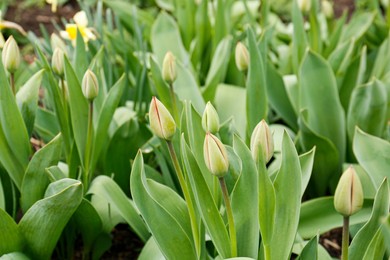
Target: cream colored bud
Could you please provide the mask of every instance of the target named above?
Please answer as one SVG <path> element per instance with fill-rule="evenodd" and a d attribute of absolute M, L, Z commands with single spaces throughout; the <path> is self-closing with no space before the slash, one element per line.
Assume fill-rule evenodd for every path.
<path fill-rule="evenodd" d="M 64 75 L 64 53 L 60 48 L 56 48 L 53 54 L 52 59 L 52 68 L 55 73 L 61 77 L 65 76 Z"/>
<path fill-rule="evenodd" d="M 235 49 L 235 60 L 237 68 L 241 71 L 245 71 L 248 69 L 249 63 L 249 54 L 247 49 L 245 45 L 240 42 L 238 42 Z"/>
<path fill-rule="evenodd" d="M 65 42 L 56 34 L 54 33 L 52 34 L 51 35 L 50 41 L 51 45 L 53 51 L 54 50 L 58 48 L 62 50 L 65 54 L 67 51 Z"/>
<path fill-rule="evenodd" d="M 353 166 L 350 166 L 342 175 L 337 186 L 334 197 L 334 206 L 337 212 L 338 212 L 344 216 L 350 216 L 356 213 L 362 208 L 364 200 L 364 196 L 362 186 L 359 178 Z"/>
<path fill-rule="evenodd" d="M 151 129 L 154 134 L 160 138 L 167 140 L 171 140 L 176 130 L 176 125 L 174 120 L 172 116 L 165 106 L 155 97 L 153 97 L 150 105 L 149 114 L 149 120 Z"/>
<path fill-rule="evenodd" d="M 86 99 L 90 100 L 88 101 L 92 101 L 97 97 L 99 90 L 99 86 L 98 81 L 96 76 L 92 71 L 88 69 L 84 75 L 82 82 L 82 91 Z"/>
<path fill-rule="evenodd" d="M 212 134 L 208 132 L 206 135 L 204 143 L 204 159 L 207 167 L 211 173 L 217 177 L 222 177 L 226 175 L 229 167 L 229 163 L 225 146 L 222 143 L 217 137 Z"/>
<path fill-rule="evenodd" d="M 171 51 L 167 52 L 164 58 L 162 66 L 162 76 L 164 80 L 170 84 L 171 84 L 176 80 L 177 76 L 175 58 Z"/>
<path fill-rule="evenodd" d="M 214 134 L 218 132 L 219 130 L 219 118 L 218 114 L 213 105 L 209 102 L 207 102 L 202 118 L 202 126 L 204 130 L 204 131 L 213 133 Z"/>
<path fill-rule="evenodd" d="M 322 0 L 321 4 L 322 8 L 322 11 L 326 18 L 330 19 L 334 17 L 334 13 L 333 6 L 331 2 L 327 0 Z"/>
<path fill-rule="evenodd" d="M 309 12 L 311 8 L 311 1 L 313 0 L 297 0 L 298 7 L 299 7 L 302 12 Z"/>
<path fill-rule="evenodd" d="M 18 68 L 21 60 L 19 47 L 18 47 L 17 43 L 13 37 L 14 36 L 10 36 L 5 43 L 3 48 L 2 55 L 2 61 L 4 66 L 10 73 L 14 73 Z"/>
<path fill-rule="evenodd" d="M 265 161 L 265 163 L 269 162 L 273 155 L 274 151 L 273 137 L 272 136 L 269 127 L 266 122 L 265 120 L 261 120 L 257 125 L 253 131 L 251 137 L 250 147 L 252 154 L 252 156 L 256 162 L 257 162 L 260 151 Z"/>

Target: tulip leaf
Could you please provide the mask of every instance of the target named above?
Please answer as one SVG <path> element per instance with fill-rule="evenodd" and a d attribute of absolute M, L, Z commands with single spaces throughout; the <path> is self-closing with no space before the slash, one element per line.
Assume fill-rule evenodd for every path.
<path fill-rule="evenodd" d="M 50 184 L 46 192 L 44 199 L 38 201 L 28 210 L 19 223 L 19 229 L 23 235 L 26 241 L 26 251 L 28 255 L 35 259 L 49 259 L 64 228 L 75 211 L 80 204 L 83 194 L 83 188 L 81 182 L 71 179 L 63 179 Z"/>
<path fill-rule="evenodd" d="M 64 67 L 65 65 L 65 76 L 67 81 L 69 100 L 71 118 L 74 136 L 79 156 L 81 162 L 84 162 L 85 150 L 87 137 L 88 111 L 89 111 L 87 99 L 83 95 L 80 83 L 76 75 L 74 70 L 68 60 L 65 56 Z"/>
<path fill-rule="evenodd" d="M 181 143 L 181 148 L 182 156 L 187 174 L 189 178 L 197 206 L 204 224 L 220 256 L 227 259 L 231 254 L 231 249 L 229 236 L 222 218 L 215 203 L 214 199 L 205 181 L 193 154 L 183 137 Z"/>
<path fill-rule="evenodd" d="M 297 259 L 297 260 L 301 260 L 310 259 L 317 260 L 318 258 L 318 241 L 319 243 L 318 235 L 310 239 L 310 240 L 305 246 Z"/>
<path fill-rule="evenodd" d="M 40 70 L 31 77 L 18 92 L 16 95 L 16 100 L 26 126 L 29 136 L 31 136 L 34 127 L 34 123 L 38 107 L 39 89 L 42 79 L 44 70 Z"/>
<path fill-rule="evenodd" d="M 369 175 L 377 189 L 385 177 L 390 178 L 390 173 L 388 169 L 390 169 L 390 143 L 384 140 L 374 136 L 368 134 L 364 132 L 358 128 L 356 128 L 353 143 L 353 150 L 356 157 L 359 163 Z"/>
<path fill-rule="evenodd" d="M 18 227 L 14 220 L 2 209 L 0 207 L 0 241 L 2 241 L 0 244 L 0 255 L 2 255 L 16 251 L 20 251 L 23 249 L 24 243 L 22 235 L 18 229 Z"/>
<path fill-rule="evenodd" d="M 288 259 L 292 248 L 298 227 L 301 201 L 301 190 L 302 174 L 298 154 L 292 141 L 286 132 L 284 132 L 282 144 L 282 162 L 278 173 L 274 181 L 275 195 L 275 221 L 272 239 L 270 245 L 270 251 L 271 259 Z"/>
<path fill-rule="evenodd" d="M 44 170 L 49 167 L 57 164 L 61 157 L 62 145 L 62 137 L 59 133 L 53 140 L 38 151 L 34 155 L 31 160 L 26 170 L 22 184 L 21 189 L 21 206 L 24 213 L 37 201 L 43 198 L 46 189 L 50 182 Z"/>
<path fill-rule="evenodd" d="M 248 72 L 246 86 L 246 100 L 247 134 L 249 137 L 255 127 L 261 119 L 266 119 L 268 111 L 268 105 L 266 87 L 267 78 L 266 77 L 266 65 L 262 55 L 261 55 L 257 46 L 255 35 L 252 29 L 248 29 L 247 32 L 248 36 L 249 48 L 248 48 L 250 59 L 250 63 L 248 67 Z"/>
<path fill-rule="evenodd" d="M 369 220 L 365 224 L 358 232 L 353 239 L 350 245 L 349 256 L 350 259 L 355 259 L 365 255 L 366 251 L 372 249 L 369 246 L 375 238 L 376 234 L 381 228 L 381 224 L 382 219 L 388 216 L 389 212 L 389 187 L 387 179 L 385 179 L 380 186 L 375 197 L 372 212 Z"/>
<path fill-rule="evenodd" d="M 386 248 L 384 242 L 384 238 L 382 234 L 382 230 L 378 229 L 375 234 L 373 238 L 368 246 L 363 258 L 365 260 L 370 260 L 383 259 L 386 251 Z"/>
<path fill-rule="evenodd" d="M 187 259 L 196 259 L 195 247 L 192 238 L 190 222 L 188 211 L 185 201 L 176 193 L 168 187 L 146 178 L 144 168 L 142 155 L 140 151 L 135 158 L 131 175 L 131 189 L 134 201 L 148 226 L 156 242 L 159 246 L 162 252 L 167 259 L 175 258 L 179 255 Z"/>
<path fill-rule="evenodd" d="M 302 178 L 301 193 L 301 197 L 302 197 L 309 183 L 312 173 L 316 151 L 316 147 L 313 147 L 310 151 L 299 156 L 300 165 L 301 165 Z"/>
<path fill-rule="evenodd" d="M 317 235 L 317 233 L 322 234 L 328 231 L 337 227 L 341 227 L 343 223 L 343 218 L 334 208 L 334 197 L 322 197 L 314 199 L 302 203 L 301 207 L 299 223 L 298 232 L 301 237 L 305 239 L 309 239 L 312 237 Z M 368 220 L 371 212 L 373 201 L 372 199 L 368 199 L 364 201 L 362 209 L 358 212 L 350 217 L 350 225 L 362 223 Z"/>
<path fill-rule="evenodd" d="M 347 42 L 353 38 L 357 41 L 364 35 L 372 24 L 376 15 L 376 13 L 372 12 L 361 12 L 363 13 L 358 13 L 354 16 L 353 20 L 352 18 L 343 32 L 340 41 L 342 43 Z"/>
<path fill-rule="evenodd" d="M 76 44 L 74 55 L 74 61 L 73 68 L 75 69 L 75 73 L 79 81 L 80 83 L 82 79 L 84 74 L 88 68 L 88 63 L 86 47 L 84 40 L 84 38 L 81 33 L 79 29 L 77 29 Z"/>
<path fill-rule="evenodd" d="M 157 260 L 165 260 L 165 258 L 158 246 L 158 245 L 153 237 L 150 237 L 149 239 L 143 247 L 141 252 L 139 256 L 138 255 L 138 260 L 148 260 L 152 259 Z"/>
<path fill-rule="evenodd" d="M 304 22 L 302 14 L 300 10 L 296 1 L 293 1 L 292 12 L 292 20 L 294 29 L 293 33 L 292 48 L 292 60 L 293 64 L 294 72 L 298 72 L 300 65 L 305 53 L 306 49 L 308 45 L 308 41 L 304 26 Z"/>
<path fill-rule="evenodd" d="M 238 255 L 251 257 L 257 260 L 259 240 L 259 232 L 258 211 L 254 209 L 258 203 L 258 186 L 256 166 L 252 158 L 251 153 L 243 141 L 238 136 L 234 136 L 233 144 L 234 150 L 241 160 L 242 165 L 242 169 L 232 192 L 231 197 L 234 220 L 236 230 Z"/>
<path fill-rule="evenodd" d="M 346 42 L 341 45 L 330 55 L 328 59 L 329 63 L 332 68 L 336 78 L 338 88 L 342 87 L 341 86 L 342 81 L 349 66 L 353 57 L 353 53 L 355 45 L 355 41 L 353 37 L 350 41 Z"/>
<path fill-rule="evenodd" d="M 125 193 L 121 189 L 116 182 L 110 178 L 106 176 L 101 175 L 94 179 L 90 186 L 90 189 L 88 190 L 88 194 L 95 194 L 107 200 L 107 202 L 116 207 L 119 212 L 125 220 L 139 237 L 144 241 L 148 239 L 150 235 L 145 224 L 140 216 L 139 217 L 138 211 L 133 201 L 126 197 Z"/>

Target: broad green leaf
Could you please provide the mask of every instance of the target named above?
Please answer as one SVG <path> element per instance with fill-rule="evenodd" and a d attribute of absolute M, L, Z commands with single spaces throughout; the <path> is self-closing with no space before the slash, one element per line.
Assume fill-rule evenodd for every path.
<path fill-rule="evenodd" d="M 282 163 L 278 173 L 274 182 L 275 193 L 276 197 L 275 218 L 275 224 L 271 243 L 270 244 L 270 251 L 271 259 L 287 259 L 290 255 L 294 240 L 297 232 L 300 212 L 301 198 L 301 190 L 302 174 L 298 154 L 292 141 L 286 132 L 283 134 L 282 155 Z"/>
<path fill-rule="evenodd" d="M 360 129 L 368 134 L 380 137 L 384 136 L 387 120 L 387 99 L 386 87 L 379 80 L 374 80 L 374 81 L 354 89 L 352 94 L 347 117 L 347 122 L 348 136 L 351 144 L 354 136 L 356 125 Z"/>
<path fill-rule="evenodd" d="M 59 127 L 55 113 L 46 109 L 38 107 L 36 114 L 35 123 L 34 127 L 40 137 L 42 138 L 45 143 L 47 143 L 51 140 L 60 132 Z"/>
<path fill-rule="evenodd" d="M 307 109 L 308 113 L 306 118 L 308 126 L 313 129 L 313 131 L 328 139 L 334 144 L 338 151 L 339 165 L 344 161 L 346 149 L 346 131 L 344 111 L 340 103 L 336 81 L 332 70 L 329 64 L 321 57 L 319 55 L 309 51 L 304 58 L 299 74 L 300 90 L 300 105 L 301 109 Z"/>
<path fill-rule="evenodd" d="M 176 0 L 175 13 L 175 17 L 179 26 L 184 45 L 187 50 L 191 47 L 190 46 L 191 42 L 194 37 L 195 29 L 195 14 L 194 9 L 195 10 L 197 6 L 195 2 L 191 0 L 180 0 L 178 1 Z"/>
<path fill-rule="evenodd" d="M 84 162 L 86 142 L 87 138 L 88 110 L 88 103 L 87 99 L 83 95 L 80 83 L 74 70 L 68 60 L 65 56 L 64 64 L 65 70 L 65 75 L 67 82 L 68 87 L 69 103 L 73 132 L 78 151 L 79 153 L 79 157 L 82 163 Z"/>
<path fill-rule="evenodd" d="M 124 76 L 122 76 L 117 82 L 110 90 L 105 99 L 101 110 L 99 113 L 99 117 L 96 129 L 96 132 L 94 136 L 94 148 L 92 152 L 91 163 L 92 173 L 95 166 L 103 148 L 104 144 L 107 140 L 108 134 L 108 130 L 110 123 L 124 91 L 125 85 Z"/>
<path fill-rule="evenodd" d="M 45 198 L 36 202 L 25 214 L 19 223 L 19 229 L 26 241 L 26 251 L 28 255 L 35 259 L 50 259 L 51 255 L 64 228 L 75 211 L 80 204 L 83 196 L 83 187 L 80 181 L 70 179 L 63 179 L 50 184 L 45 194 Z"/>
<path fill-rule="evenodd" d="M 384 240 L 381 229 L 378 229 L 375 234 L 373 238 L 367 248 L 364 255 L 363 259 L 366 260 L 370 260 L 383 259 L 386 249 L 384 242 Z"/>
<path fill-rule="evenodd" d="M 268 111 L 268 105 L 266 87 L 267 78 L 266 77 L 266 65 L 262 55 L 261 55 L 257 46 L 255 35 L 252 29 L 248 29 L 247 32 L 249 45 L 248 48 L 250 59 L 250 63 L 248 69 L 248 73 L 246 85 L 246 107 L 247 129 L 247 133 L 249 137 L 255 127 L 260 121 L 262 119 L 266 119 Z"/>
<path fill-rule="evenodd" d="M 311 259 L 316 260 L 318 259 L 318 241 L 319 243 L 318 235 L 310 239 L 310 240 L 303 249 L 298 258 L 296 259 L 301 260 Z"/>
<path fill-rule="evenodd" d="M 389 213 L 389 187 L 387 179 L 385 179 L 380 186 L 375 197 L 372 212 L 370 218 L 354 237 L 350 245 L 349 250 L 349 259 L 356 259 L 360 257 L 365 255 L 367 249 L 369 250 L 368 246 L 369 246 L 373 239 L 375 239 L 375 235 L 379 229 L 380 230 L 382 218 L 387 217 Z"/>
<path fill-rule="evenodd" d="M 341 44 L 352 39 L 353 37 L 357 41 L 364 35 L 372 24 L 376 15 L 376 13 L 372 12 L 360 12 L 362 13 L 357 13 L 350 21 L 350 22 L 344 30 L 340 40 Z"/>
<path fill-rule="evenodd" d="M 224 80 L 227 70 L 229 64 L 229 60 L 232 47 L 232 36 L 227 36 L 219 43 L 214 54 L 207 76 L 205 86 L 203 90 L 203 96 L 205 100 L 214 100 L 218 84 Z"/>
<path fill-rule="evenodd" d="M 390 215 L 388 215 L 384 220 L 383 218 L 382 233 L 384 238 L 385 244 L 387 247 L 387 253 L 390 253 Z"/>
<path fill-rule="evenodd" d="M 171 11 L 170 12 L 174 11 L 175 7 L 175 0 L 157 0 L 155 1 L 159 8 L 163 9 L 167 11 Z"/>
<path fill-rule="evenodd" d="M 310 151 L 299 156 L 300 165 L 301 167 L 302 176 L 301 193 L 301 197 L 302 197 L 309 183 L 310 178 L 311 178 L 316 151 L 316 147 L 314 146 Z"/>
<path fill-rule="evenodd" d="M 91 184 L 87 194 L 95 194 L 104 198 L 111 204 L 116 207 L 122 216 L 134 231 L 143 241 L 147 241 L 150 236 L 146 226 L 141 217 L 138 213 L 138 210 L 134 204 L 134 202 L 128 198 L 125 194 L 120 188 L 113 180 L 106 176 L 101 175 L 95 178 Z"/>
<path fill-rule="evenodd" d="M 308 32 L 309 40 L 310 44 L 310 48 L 314 51 L 318 53 L 322 53 L 323 43 L 322 34 L 321 30 L 322 30 L 320 23 L 319 17 L 320 15 L 319 10 L 318 1 L 312 1 L 311 7 L 309 12 L 310 12 L 309 16 L 310 28 Z"/>
<path fill-rule="evenodd" d="M 196 259 L 195 247 L 192 238 L 190 222 L 188 211 L 185 201 L 179 195 L 169 188 L 154 181 L 146 178 L 143 163 L 143 158 L 140 151 L 135 158 L 131 175 L 131 189 L 135 204 L 136 204 L 149 228 L 150 231 L 165 257 L 169 259 L 179 256 L 189 259 Z M 177 246 L 179 242 L 181 246 Z"/>
<path fill-rule="evenodd" d="M 301 209 L 299 223 L 298 232 L 300 236 L 305 239 L 309 239 L 312 237 L 317 235 L 317 233 L 322 234 L 328 231 L 337 227 L 341 227 L 343 223 L 343 218 L 334 208 L 334 197 L 322 197 L 307 201 L 301 204 Z M 370 200 L 365 200 L 362 209 L 354 215 L 350 217 L 350 225 L 366 222 L 369 218 L 370 214 L 372 208 L 373 200 L 369 199 Z"/>
<path fill-rule="evenodd" d="M 215 20 L 214 25 L 214 32 L 212 46 L 213 52 L 220 41 L 227 36 L 230 30 L 231 23 L 229 18 L 229 14 L 231 10 L 231 6 L 228 1 L 222 0 L 216 0 L 215 2 L 211 2 L 209 3 L 213 4 L 217 3 L 218 8 L 214 9 Z"/>
<path fill-rule="evenodd" d="M 50 182 L 44 170 L 49 167 L 57 164 L 61 157 L 62 145 L 62 137 L 60 133 L 53 140 L 38 151 L 34 155 L 31 160 L 26 170 L 23 180 L 21 188 L 21 206 L 24 213 L 37 201 L 43 198 L 46 189 Z"/>
<path fill-rule="evenodd" d="M 11 252 L 20 251 L 23 249 L 24 243 L 22 235 L 18 229 L 18 227 L 14 220 L 2 209 L 0 209 L 0 242 L 1 240 L 0 247 L 0 256 L 4 254 L 11 253 Z"/>
<path fill-rule="evenodd" d="M 83 78 L 84 74 L 88 68 L 88 61 L 86 47 L 83 36 L 82 37 L 81 33 L 79 29 L 77 29 L 76 44 L 74 55 L 74 58 L 73 63 L 74 61 L 73 67 L 80 83 Z"/>
<path fill-rule="evenodd" d="M 306 49 L 308 45 L 308 41 L 306 33 L 304 27 L 304 22 L 301 11 L 300 10 L 296 1 L 293 1 L 292 12 L 292 19 L 294 30 L 292 42 L 292 56 L 293 66 L 294 72 L 298 72 L 300 65 L 305 53 Z"/>
<path fill-rule="evenodd" d="M 195 15 L 196 31 L 195 40 L 194 38 L 195 46 L 192 51 L 192 55 L 191 59 L 193 64 L 195 68 L 208 66 L 208 62 L 206 62 L 205 57 L 206 52 L 210 42 L 212 33 L 208 10 L 209 6 L 209 0 L 204 0 L 206 1 L 202 1 L 198 7 Z"/>
<path fill-rule="evenodd" d="M 280 116 L 288 125 L 290 127 L 295 130 L 298 129 L 297 120 L 297 115 L 296 115 L 291 101 L 289 97 L 282 77 L 279 73 L 274 67 L 271 63 L 268 63 L 267 72 L 267 82 L 266 86 L 270 105 Z"/>
<path fill-rule="evenodd" d="M 324 57 L 328 57 L 330 53 L 334 51 L 337 47 L 337 46 L 340 41 L 343 30 L 347 20 L 348 14 L 348 13 L 346 10 L 342 15 L 336 22 L 334 26 L 334 29 L 331 31 L 330 36 L 329 43 L 324 52 Z"/>
<path fill-rule="evenodd" d="M 187 174 L 190 180 L 192 190 L 193 190 L 196 203 L 204 224 L 213 243 L 220 256 L 227 259 L 231 254 L 230 240 L 223 220 L 219 212 L 212 195 L 205 181 L 196 161 L 192 152 L 182 137 L 181 144 L 181 152 Z"/>
<path fill-rule="evenodd" d="M 34 123 L 38 107 L 39 89 L 43 75 L 44 70 L 40 70 L 30 78 L 18 92 L 16 95 L 16 100 L 20 111 L 24 120 L 29 136 L 31 136 L 34 127 Z"/>
<path fill-rule="evenodd" d="M 390 62 L 389 61 L 390 57 L 389 52 L 390 54 L 390 34 L 389 36 L 380 46 L 374 63 L 373 66 L 371 74 L 371 78 L 377 78 L 381 80 L 384 79 L 389 70 L 390 66 Z"/>
<path fill-rule="evenodd" d="M 233 145 L 235 151 L 241 160 L 242 164 L 242 170 L 233 190 L 231 196 L 232 207 L 237 237 L 237 243 L 238 255 L 251 257 L 257 260 L 259 240 L 259 232 L 258 211 L 256 210 L 258 203 L 258 184 L 256 166 L 252 158 L 251 153 L 243 141 L 238 136 L 234 136 Z"/>
<path fill-rule="evenodd" d="M 158 245 L 153 237 L 152 238 L 151 236 L 142 249 L 142 250 L 139 256 L 138 255 L 138 260 L 148 260 L 152 259 L 157 260 L 165 260 L 165 258 L 158 246 Z"/>
<path fill-rule="evenodd" d="M 308 124 L 306 116 L 308 111 L 307 110 L 303 110 L 300 115 L 298 123 L 300 127 L 301 132 L 300 141 L 302 146 L 304 150 L 309 150 L 316 146 L 316 151 L 314 159 L 313 172 L 312 174 L 313 188 L 310 190 L 316 194 L 324 194 L 332 178 L 336 178 L 338 180 L 339 173 L 341 169 L 339 163 L 338 152 L 334 144 L 327 138 L 315 132 Z"/>
<path fill-rule="evenodd" d="M 355 40 L 353 37 L 350 41 L 346 42 L 341 45 L 333 52 L 331 54 L 328 59 L 329 63 L 332 68 L 336 78 L 338 88 L 340 88 L 342 81 L 349 66 L 353 57 L 353 53 L 355 45 Z"/>
<path fill-rule="evenodd" d="M 390 143 L 384 140 L 374 136 L 368 134 L 364 132 L 358 128 L 356 128 L 353 143 L 353 150 L 356 157 L 359 163 L 369 175 L 374 183 L 375 187 L 379 187 L 379 186 L 385 177 L 390 178 Z"/>
<path fill-rule="evenodd" d="M 13 252 L 11 253 L 2 255 L 1 258 L 3 260 L 30 260 L 30 258 L 23 253 L 21 252 Z"/>

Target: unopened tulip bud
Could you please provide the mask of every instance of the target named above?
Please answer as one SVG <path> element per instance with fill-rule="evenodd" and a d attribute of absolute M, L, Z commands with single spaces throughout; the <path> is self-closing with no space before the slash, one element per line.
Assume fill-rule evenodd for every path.
<path fill-rule="evenodd" d="M 322 11 L 326 18 L 330 19 L 333 18 L 334 14 L 334 12 L 332 4 L 327 0 L 322 0 L 322 6 L 321 4 L 322 8 Z"/>
<path fill-rule="evenodd" d="M 150 105 L 149 114 L 150 127 L 151 127 L 153 133 L 160 138 L 167 140 L 171 140 L 176 130 L 176 125 L 174 120 L 172 116 L 165 106 L 155 97 L 153 97 Z"/>
<path fill-rule="evenodd" d="M 164 80 L 170 84 L 171 84 L 176 80 L 177 76 L 175 58 L 171 51 L 167 52 L 164 58 L 162 66 L 162 76 Z"/>
<path fill-rule="evenodd" d="M 99 90 L 99 86 L 98 81 L 96 76 L 92 71 L 88 69 L 84 75 L 82 82 L 82 90 L 83 94 L 88 101 L 92 101 L 97 97 Z"/>
<path fill-rule="evenodd" d="M 354 214 L 359 211 L 362 207 L 364 199 L 362 186 L 359 178 L 353 166 L 350 166 L 342 175 L 337 186 L 334 197 L 334 206 L 337 212 L 338 212 L 344 216 L 350 216 Z"/>
<path fill-rule="evenodd" d="M 213 105 L 209 102 L 206 105 L 202 118 L 202 126 L 204 130 L 204 131 L 213 133 L 214 134 L 218 132 L 219 130 L 219 118 L 218 114 Z"/>
<path fill-rule="evenodd" d="M 212 134 L 208 132 L 206 135 L 204 143 L 204 159 L 207 167 L 212 174 L 219 178 L 226 175 L 229 167 L 229 163 L 225 146 L 222 143 L 217 137 Z"/>
<path fill-rule="evenodd" d="M 302 12 L 309 12 L 311 8 L 311 1 L 313 0 L 297 0 L 298 7 L 299 7 Z"/>
<path fill-rule="evenodd" d="M 54 50 L 58 48 L 62 50 L 65 54 L 66 52 L 66 46 L 65 42 L 56 34 L 54 33 L 52 34 L 51 35 L 50 41 L 51 45 L 53 51 Z"/>
<path fill-rule="evenodd" d="M 252 154 L 252 156 L 256 162 L 257 162 L 260 151 L 261 152 L 266 164 L 272 158 L 274 151 L 273 137 L 272 136 L 269 127 L 265 121 L 266 120 L 261 120 L 257 125 L 253 131 L 251 137 L 250 147 Z"/>
<path fill-rule="evenodd" d="M 61 77 L 65 76 L 64 75 L 64 53 L 60 48 L 56 48 L 53 54 L 52 59 L 52 68 L 55 73 Z"/>
<path fill-rule="evenodd" d="M 18 46 L 17 43 L 13 37 L 14 36 L 10 36 L 5 43 L 3 48 L 2 57 L 2 61 L 4 66 L 10 73 L 14 73 L 18 68 L 20 64 L 21 57 L 20 56 L 20 51 Z"/>
<path fill-rule="evenodd" d="M 249 54 L 247 49 L 244 44 L 243 44 L 240 42 L 238 42 L 236 46 L 235 53 L 235 60 L 237 68 L 241 71 L 245 71 L 248 69 L 249 61 Z"/>

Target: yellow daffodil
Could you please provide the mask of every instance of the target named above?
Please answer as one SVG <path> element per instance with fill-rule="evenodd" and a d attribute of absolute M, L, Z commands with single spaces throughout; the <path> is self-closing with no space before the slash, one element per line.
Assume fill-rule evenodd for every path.
<path fill-rule="evenodd" d="M 49 4 L 51 4 L 51 10 L 53 13 L 57 12 L 58 1 L 56 0 L 47 0 L 45 1 Z"/>
<path fill-rule="evenodd" d="M 88 42 L 90 40 L 95 40 L 96 38 L 95 34 L 93 33 L 91 28 L 87 27 L 88 25 L 88 20 L 85 12 L 83 11 L 79 11 L 81 12 L 76 13 L 73 19 L 75 23 L 73 24 L 67 24 L 66 26 L 66 30 L 64 31 L 60 31 L 60 35 L 65 39 L 71 40 L 74 45 L 76 40 L 77 34 L 77 30 L 79 30 L 82 37 L 83 37 L 84 41 L 84 42 Z"/>

